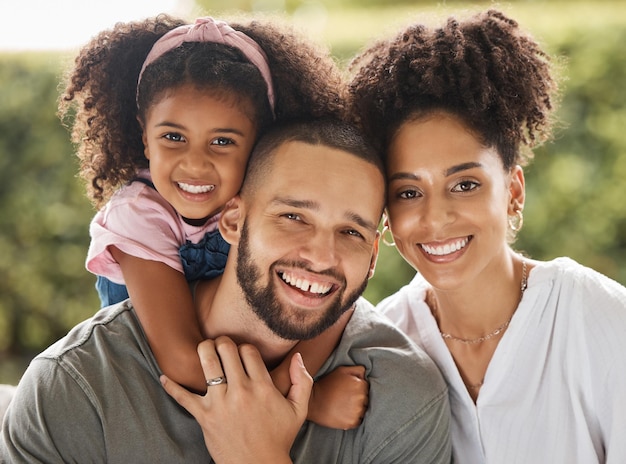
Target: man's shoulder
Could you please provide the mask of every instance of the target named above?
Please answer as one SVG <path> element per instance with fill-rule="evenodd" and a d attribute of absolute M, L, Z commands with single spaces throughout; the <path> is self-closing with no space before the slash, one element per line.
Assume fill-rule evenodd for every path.
<path fill-rule="evenodd" d="M 338 349 L 338 355 L 354 360 L 355 364 L 361 364 L 371 371 L 370 375 L 381 376 L 391 376 L 394 380 L 390 386 L 393 391 L 401 392 L 406 388 L 420 390 L 421 397 L 427 401 L 426 397 L 436 398 L 447 391 L 446 384 L 439 370 L 431 358 L 407 336 L 365 299 L 361 298 L 358 302 L 354 313 L 345 330 L 344 335 Z"/>
<path fill-rule="evenodd" d="M 361 439 L 361 460 L 369 462 L 415 462 L 415 457 L 419 455 L 422 462 L 449 462 L 450 451 L 449 432 L 450 413 L 447 386 L 438 368 L 429 356 L 405 335 L 389 320 L 364 299 L 359 299 L 353 316 L 346 327 L 343 337 L 332 358 L 328 371 L 342 365 L 361 365 L 365 367 L 369 388 L 369 407 L 361 428 L 363 435 Z"/>
<path fill-rule="evenodd" d="M 96 314 L 73 327 L 68 333 L 37 356 L 34 360 L 54 359 L 58 362 L 73 356 L 77 353 L 83 353 L 94 350 L 111 338 L 110 344 L 119 344 L 121 339 L 129 337 L 139 329 L 138 320 L 135 315 L 129 300 L 117 304 L 101 309 Z M 108 335 L 115 333 L 114 337 Z"/>
<path fill-rule="evenodd" d="M 394 350 L 398 350 L 399 355 L 424 359 L 428 362 L 430 359 L 423 350 L 419 347 L 386 316 L 363 297 L 357 301 L 353 316 L 347 325 L 344 334 L 344 338 L 356 347 L 369 346 L 393 348 Z"/>

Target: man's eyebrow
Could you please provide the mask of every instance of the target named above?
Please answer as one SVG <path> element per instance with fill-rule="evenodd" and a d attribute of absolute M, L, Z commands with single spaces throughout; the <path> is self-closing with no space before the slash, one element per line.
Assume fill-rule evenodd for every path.
<path fill-rule="evenodd" d="M 300 200 L 289 197 L 278 197 L 273 199 L 271 203 L 277 205 L 282 205 L 306 209 L 317 210 L 321 209 L 319 203 L 311 200 Z"/>
<path fill-rule="evenodd" d="M 346 215 L 349 220 L 356 223 L 360 226 L 368 230 L 373 231 L 377 230 L 377 224 L 367 220 L 358 214 L 353 212 L 348 212 Z"/>
<path fill-rule="evenodd" d="M 321 208 L 318 202 L 311 200 L 300 200 L 288 197 L 278 197 L 273 199 L 271 203 L 275 205 L 283 205 L 292 207 L 317 211 Z M 378 225 L 364 218 L 360 215 L 351 211 L 345 212 L 346 219 L 357 224 L 358 225 L 369 230 L 376 230 Z"/>

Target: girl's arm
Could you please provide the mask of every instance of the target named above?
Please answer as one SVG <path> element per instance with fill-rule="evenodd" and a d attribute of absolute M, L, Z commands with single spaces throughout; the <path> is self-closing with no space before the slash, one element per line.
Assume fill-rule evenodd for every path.
<path fill-rule="evenodd" d="M 345 366 L 336 369 L 314 383 L 309 405 L 307 419 L 320 425 L 332 428 L 343 429 L 353 428 L 359 425 L 367 407 L 369 386 L 364 375 L 364 368 L 360 366 Z M 286 396 L 291 386 L 289 367 L 292 356 L 297 352 L 301 354 L 306 368 L 313 378 L 335 349 L 354 310 L 350 308 L 335 324 L 313 339 L 301 341 L 292 349 L 283 362 L 270 373 L 276 387 Z"/>
<path fill-rule="evenodd" d="M 159 366 L 165 375 L 195 392 L 202 393 L 206 392 L 206 385 L 196 347 L 203 340 L 193 301 L 191 292 L 184 274 L 161 262 L 138 258 L 127 254 L 112 245 L 110 250 L 113 257 L 120 265 L 129 295 Z"/>

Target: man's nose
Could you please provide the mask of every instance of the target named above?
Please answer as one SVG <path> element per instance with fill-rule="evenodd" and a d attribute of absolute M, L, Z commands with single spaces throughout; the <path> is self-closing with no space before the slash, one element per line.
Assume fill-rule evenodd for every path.
<path fill-rule="evenodd" d="M 301 257 L 311 263 L 313 270 L 324 270 L 336 266 L 339 260 L 336 237 L 334 233 L 330 231 L 316 231 L 302 244 L 301 253 Z"/>

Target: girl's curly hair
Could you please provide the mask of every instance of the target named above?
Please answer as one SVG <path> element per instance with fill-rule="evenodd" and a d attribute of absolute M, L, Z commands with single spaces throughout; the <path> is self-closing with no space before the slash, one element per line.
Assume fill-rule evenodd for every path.
<path fill-rule="evenodd" d="M 268 128 L 272 121 L 266 85 L 258 69 L 248 61 L 240 50 L 223 44 L 207 43 L 186 43 L 168 52 L 147 67 L 142 76 L 140 93 L 136 92 L 138 77 L 145 58 L 156 41 L 170 30 L 187 22 L 165 15 L 161 15 L 141 21 L 120 23 L 96 36 L 79 52 L 73 68 L 66 77 L 66 87 L 59 103 L 60 118 L 73 119 L 72 140 L 77 146 L 77 154 L 80 160 L 80 174 L 87 186 L 88 195 L 95 207 L 101 207 L 115 190 L 135 177 L 138 170 L 147 167 L 139 120 L 143 121 L 147 110 L 171 89 L 187 84 L 236 97 L 251 102 L 259 136 Z M 259 20 L 229 25 L 254 39 L 266 53 L 274 85 L 276 121 L 343 115 L 345 110 L 341 95 L 342 75 L 329 52 L 309 42 L 286 26 Z"/>
<path fill-rule="evenodd" d="M 442 28 L 432 28 L 422 25 L 411 26 L 391 40 L 378 42 L 355 58 L 348 67 L 354 75 L 348 89 L 351 118 L 369 135 L 383 152 L 399 127 L 408 120 L 414 120 L 438 111 L 444 111 L 458 116 L 488 146 L 495 146 L 507 171 L 516 164 L 525 164 L 532 155 L 530 149 L 548 139 L 551 133 L 553 109 L 556 101 L 558 86 L 552 75 L 550 58 L 529 35 L 520 30 L 517 22 L 494 9 L 474 15 L 463 22 L 451 16 Z"/>

